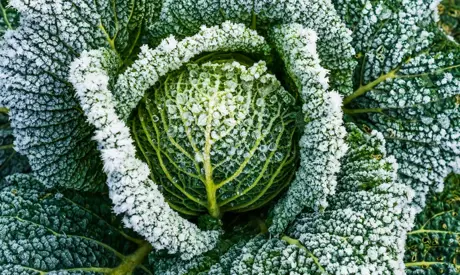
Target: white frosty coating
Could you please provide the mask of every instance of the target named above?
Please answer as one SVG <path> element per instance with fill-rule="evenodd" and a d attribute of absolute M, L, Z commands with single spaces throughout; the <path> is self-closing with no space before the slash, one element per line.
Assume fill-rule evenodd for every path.
<path fill-rule="evenodd" d="M 362 53 L 364 62 L 362 69 L 362 85 L 366 85 L 379 79 L 383 80 L 353 102 L 353 108 L 372 109 L 380 109 L 381 112 L 370 113 L 363 123 L 381 132 L 385 136 L 387 149 L 399 162 L 398 176 L 400 180 L 414 189 L 416 195 L 412 206 L 420 212 L 425 204 L 425 197 L 429 190 L 438 191 L 442 190 L 445 177 L 451 172 L 460 170 L 460 126 L 458 122 L 460 118 L 459 100 L 460 88 L 458 69 L 460 62 L 460 49 L 451 43 L 446 43 L 440 50 L 442 36 L 436 31 L 436 25 L 432 17 L 438 2 L 418 0 L 403 0 L 400 9 L 394 10 L 384 1 L 338 1 L 337 6 L 345 18 L 349 18 L 348 11 L 359 11 L 357 15 L 353 16 L 352 23 L 358 31 L 353 33 L 353 45 L 357 52 Z"/>
<path fill-rule="evenodd" d="M 322 213 L 309 213 L 301 214 L 287 234 L 299 239 L 306 248 L 317 260 L 317 267 L 323 269 L 327 274 L 350 275 L 361 275 L 365 274 L 374 275 L 404 275 L 404 248 L 407 231 L 412 228 L 415 215 L 415 211 L 409 205 L 414 196 L 413 190 L 397 180 L 397 166 L 395 158 L 386 154 L 385 139 L 381 133 L 374 131 L 369 135 L 363 132 L 351 123 L 346 127 L 349 134 L 347 141 L 350 147 L 343 160 L 343 166 L 338 178 L 339 183 L 337 193 L 329 198 L 330 206 Z M 364 188 L 362 184 L 373 184 Z"/>
<path fill-rule="evenodd" d="M 192 58 L 204 52 L 227 51 L 240 51 L 267 54 L 269 53 L 270 47 L 266 44 L 265 39 L 257 34 L 257 32 L 246 27 L 242 24 L 236 24 L 229 22 L 223 22 L 221 27 L 217 26 L 209 27 L 202 26 L 199 32 L 195 35 L 186 38 L 179 42 L 172 36 L 163 40 L 158 47 L 154 49 L 150 49 L 145 45 L 141 47 L 141 52 L 138 59 L 124 73 L 119 76 L 114 88 L 114 97 L 117 103 L 116 109 L 118 113 L 123 120 L 127 118 L 147 89 L 157 82 L 160 77 L 173 70 L 178 69 Z"/>
<path fill-rule="evenodd" d="M 91 191 L 100 191 L 104 189 L 106 178 L 95 142 L 91 140 L 93 128 L 86 123 L 73 89 L 67 80 L 70 63 L 84 50 L 113 46 L 120 53 L 124 53 L 137 44 L 132 34 L 139 29 L 147 17 L 152 18 L 150 11 L 159 6 L 159 1 L 140 1 L 135 5 L 130 1 L 117 1 L 116 15 L 110 0 L 65 0 L 14 0 L 9 3 L 21 12 L 19 26 L 6 32 L 0 45 L 0 104 L 5 104 L 8 108 L 15 139 L 15 146 L 20 154 L 27 156 L 35 177 L 49 187 L 62 187 L 67 189 Z M 114 39 L 109 40 L 103 29 L 104 27 Z"/>
<path fill-rule="evenodd" d="M 22 13 L 27 12 L 32 12 L 49 13 L 52 9 L 53 11 L 54 12 L 58 12 L 58 13 L 62 11 L 62 0 L 28 0 L 30 1 L 24 0 L 9 0 L 9 4 L 20 12 Z"/>
<path fill-rule="evenodd" d="M 118 97 L 116 101 L 108 89 L 109 79 L 101 62 L 106 53 L 98 51 L 85 52 L 71 64 L 70 81 L 74 86 L 90 123 L 96 127 L 94 139 L 98 142 L 104 164 L 104 169 L 107 174 L 111 198 L 114 204 L 116 214 L 125 213 L 124 223 L 147 239 L 157 249 L 166 249 L 171 253 L 181 252 L 182 258 L 187 259 L 211 249 L 219 235 L 217 231 L 202 232 L 194 225 L 183 219 L 167 205 L 157 187 L 148 177 L 150 173 L 148 165 L 135 158 L 135 148 L 128 129 L 116 112 L 123 118 L 127 117 L 146 89 L 155 84 L 159 77 L 172 70 L 177 69 L 193 57 L 205 51 L 228 50 L 241 50 L 268 53 L 269 47 L 261 36 L 241 24 L 234 24 L 226 22 L 220 27 L 203 27 L 198 34 L 178 42 L 172 36 L 166 39 L 155 49 L 151 50 L 144 46 L 139 59 L 119 77 L 116 87 Z"/>
<path fill-rule="evenodd" d="M 165 249 L 170 253 L 180 253 L 183 259 L 191 258 L 213 248 L 219 236 L 219 231 L 203 232 L 195 225 L 180 217 L 165 201 L 156 184 L 149 179 L 150 172 L 147 165 L 135 157 L 135 148 L 128 127 L 116 116 L 114 103 L 111 92 L 107 89 L 109 78 L 102 63 L 105 58 L 110 58 L 110 53 L 104 50 L 83 51 L 80 57 L 71 63 L 69 80 L 73 85 L 89 122 L 96 127 L 94 138 L 98 143 L 104 165 L 104 169 L 108 176 L 109 195 L 114 205 L 115 214 L 124 214 L 123 221 L 126 227 L 131 228 L 149 241 L 156 250 Z"/>
<path fill-rule="evenodd" d="M 430 4 L 430 8 L 432 11 L 432 15 L 433 19 L 435 22 L 439 22 L 440 19 L 438 7 L 441 2 L 441 0 L 435 0 Z"/>
<path fill-rule="evenodd" d="M 340 169 L 340 159 L 345 153 L 347 149 L 344 139 L 346 133 L 342 120 L 342 98 L 337 92 L 327 92 L 328 87 L 327 71 L 320 66 L 318 56 L 316 52 L 316 35 L 314 31 L 305 28 L 298 24 L 282 25 L 271 30 L 270 36 L 273 40 L 277 50 L 284 61 L 288 72 L 297 84 L 303 103 L 302 109 L 307 123 L 300 141 L 300 153 L 301 163 L 295 179 L 291 184 L 284 198 L 279 201 L 272 211 L 273 218 L 270 233 L 280 234 L 306 206 L 319 210 L 327 206 L 327 197 L 334 194 L 336 186 L 336 175 Z"/>
<path fill-rule="evenodd" d="M 345 27 L 344 23 L 338 16 L 330 0 L 252 0 L 202 0 L 198 1 L 192 0 L 164 0 L 159 20 L 150 27 L 151 35 L 163 37 L 172 33 L 185 36 L 189 36 L 197 31 L 202 24 L 215 25 L 226 20 L 245 24 L 250 26 L 254 15 L 257 29 L 263 29 L 274 24 L 298 23 L 318 33 L 318 53 L 320 57 L 322 66 L 330 70 L 331 80 L 330 85 L 341 94 L 347 94 L 352 92 L 352 75 L 356 62 L 354 58 L 355 51 L 351 46 L 351 31 Z"/>

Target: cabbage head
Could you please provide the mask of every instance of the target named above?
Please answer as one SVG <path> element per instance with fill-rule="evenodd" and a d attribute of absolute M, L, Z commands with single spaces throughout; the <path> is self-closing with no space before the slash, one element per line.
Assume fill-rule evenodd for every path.
<path fill-rule="evenodd" d="M 246 211 L 260 207 L 273 198 L 290 183 L 296 168 L 295 163 L 298 156 L 294 140 L 296 115 L 294 97 L 282 87 L 276 76 L 268 72 L 264 61 L 250 65 L 230 59 L 213 55 L 202 57 L 196 62 L 191 62 L 181 70 L 170 73 L 157 85 L 146 94 L 134 114 L 131 127 L 141 157 L 149 164 L 152 180 L 162 185 L 163 191 L 170 206 L 183 214 L 196 215 L 207 210 L 211 216 L 218 218 L 226 211 Z"/>

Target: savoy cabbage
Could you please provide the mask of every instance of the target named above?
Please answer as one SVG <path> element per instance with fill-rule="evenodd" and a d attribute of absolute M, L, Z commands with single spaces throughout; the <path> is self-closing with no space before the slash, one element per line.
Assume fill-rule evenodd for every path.
<path fill-rule="evenodd" d="M 196 0 L 10 0 L 0 0 L 0 251 L 0 274 L 279 274 L 456 274 L 460 273 L 458 246 L 458 177 L 447 175 L 460 172 L 460 47 L 455 40 L 455 4 L 451 1 L 407 0 Z"/>

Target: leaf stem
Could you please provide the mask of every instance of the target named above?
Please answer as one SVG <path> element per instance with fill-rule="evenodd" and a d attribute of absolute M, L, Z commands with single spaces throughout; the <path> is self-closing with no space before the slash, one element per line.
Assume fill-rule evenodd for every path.
<path fill-rule="evenodd" d="M 311 257 L 318 268 L 321 272 L 321 274 L 328 274 L 324 268 L 319 262 L 319 259 L 312 253 L 303 245 L 301 243 L 299 240 L 292 238 L 288 236 L 284 235 L 281 239 L 287 242 L 288 244 L 297 246 L 299 248 L 307 252 L 307 254 Z"/>
<path fill-rule="evenodd" d="M 430 233 L 445 234 L 460 235 L 460 232 L 447 231 L 441 230 L 424 229 L 420 229 L 418 230 L 412 231 L 406 234 L 409 235 L 419 234 Z"/>
<path fill-rule="evenodd" d="M 431 217 L 423 224 L 419 230 L 421 230 L 425 229 L 426 226 L 434 219 L 445 214 L 455 211 L 453 209 L 448 211 L 443 211 L 436 214 Z"/>
<path fill-rule="evenodd" d="M 355 114 L 370 113 L 381 113 L 383 109 L 381 108 L 375 108 L 357 109 L 352 109 L 342 108 L 342 109 L 345 114 L 349 114 L 351 115 Z"/>
<path fill-rule="evenodd" d="M 109 33 L 107 31 L 102 23 L 103 22 L 100 22 L 99 27 L 102 31 L 106 37 L 107 40 L 111 48 L 114 52 L 118 53 L 116 49 L 114 39 L 111 38 Z"/>
<path fill-rule="evenodd" d="M 14 148 L 14 144 L 6 144 L 8 145 L 4 145 L 0 146 L 0 150 L 10 149 Z"/>
<path fill-rule="evenodd" d="M 345 98 L 344 97 L 343 104 L 344 106 L 348 104 L 353 100 L 358 97 L 365 94 L 366 93 L 382 82 L 388 79 L 394 78 L 396 76 L 396 72 L 400 69 L 398 68 L 397 68 L 387 73 L 382 75 L 373 81 L 365 85 L 361 85 L 355 92 Z"/>
<path fill-rule="evenodd" d="M 67 271 L 94 272 L 101 273 L 109 275 L 132 275 L 136 268 L 140 268 L 150 275 L 154 275 L 146 268 L 142 264 L 146 257 L 153 249 L 150 243 L 144 241 L 134 253 L 123 258 L 122 263 L 114 268 L 100 267 L 80 267 L 64 269 L 60 269 L 59 271 Z M 28 267 L 22 266 L 23 269 L 33 271 L 39 273 L 40 275 L 44 275 L 48 274 L 54 271 L 43 271 L 35 269 Z"/>
<path fill-rule="evenodd" d="M 257 16 L 254 9 L 255 9 L 255 1 L 257 0 L 253 0 L 252 15 L 252 19 L 250 28 L 253 30 L 256 30 L 256 24 Z"/>
<path fill-rule="evenodd" d="M 210 99 L 206 124 L 205 137 L 205 146 L 203 156 L 203 165 L 205 173 L 205 185 L 207 194 L 208 208 L 209 213 L 212 217 L 216 218 L 220 218 L 221 212 L 219 207 L 217 203 L 216 193 L 217 187 L 213 179 L 213 168 L 211 162 L 211 151 L 212 143 L 211 139 L 212 121 L 213 106 L 215 100 L 216 94 L 213 94 Z"/>
<path fill-rule="evenodd" d="M 447 262 L 432 262 L 420 261 L 422 262 L 417 262 L 405 263 L 405 266 L 408 267 L 428 266 L 439 264 L 450 264 Z M 455 265 L 456 269 L 460 269 L 460 265 Z"/>
<path fill-rule="evenodd" d="M 121 275 L 132 274 L 135 269 L 144 261 L 146 256 L 151 252 L 153 248 L 152 248 L 151 244 L 145 241 L 142 245 L 140 245 L 138 249 L 132 254 L 124 258 L 122 263 L 111 271 L 109 274 L 114 275 Z"/>
<path fill-rule="evenodd" d="M 257 16 L 254 11 L 253 9 L 252 14 L 252 18 L 251 27 L 249 27 L 253 30 L 256 30 L 256 20 Z"/>
<path fill-rule="evenodd" d="M 6 8 L 3 6 L 1 2 L 0 3 L 0 8 L 2 12 L 3 19 L 5 23 L 6 24 L 8 29 L 13 29 L 12 25 L 11 24 L 8 19 L 6 12 Z"/>

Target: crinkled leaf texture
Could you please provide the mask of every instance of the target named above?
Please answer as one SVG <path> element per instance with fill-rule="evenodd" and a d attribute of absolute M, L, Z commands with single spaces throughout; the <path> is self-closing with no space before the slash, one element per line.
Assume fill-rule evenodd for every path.
<path fill-rule="evenodd" d="M 83 0 L 67 1 L 54 1 L 50 0 L 28 1 L 15 0 L 9 4 L 21 12 L 21 24 L 16 30 L 6 32 L 4 41 L 0 43 L 0 99 L 10 110 L 11 124 L 14 129 L 15 145 L 19 153 L 27 156 L 36 177 L 48 187 L 59 186 L 81 190 L 100 190 L 105 188 L 105 176 L 95 143 L 91 141 L 92 129 L 86 122 L 74 94 L 74 90 L 67 80 L 69 64 L 82 50 L 100 47 L 110 47 L 115 50 L 122 60 L 129 60 L 140 37 L 140 31 L 145 20 L 154 18 L 154 12 L 158 7 L 158 1 L 87 1 Z"/>
<path fill-rule="evenodd" d="M 211 254 L 206 254 L 191 261 L 171 260 L 164 260 L 156 266 L 158 274 L 312 274 L 358 274 L 362 275 L 381 274 L 403 274 L 404 270 L 403 256 L 406 233 L 413 223 L 413 210 L 408 207 L 414 195 L 410 188 L 397 182 L 396 173 L 397 165 L 394 158 L 386 154 L 385 143 L 382 134 L 377 132 L 366 133 L 351 123 L 346 125 L 348 131 L 347 142 L 350 148 L 344 159 L 344 165 L 340 173 L 337 194 L 329 199 L 330 206 L 322 213 L 305 212 L 293 223 L 281 239 L 275 238 L 268 239 L 260 235 L 251 240 L 238 242 L 219 257 L 215 257 Z M 217 262 L 210 267 L 212 261 Z"/>
<path fill-rule="evenodd" d="M 13 134 L 13 130 L 11 129 L 6 110 L 7 109 L 3 107 L 4 113 L 0 107 L 0 182 L 5 177 L 12 174 L 25 172 L 26 173 L 30 171 L 30 167 L 28 161 L 26 157 L 19 154 L 15 151 L 13 143 L 14 139 Z"/>
<path fill-rule="evenodd" d="M 8 109 L 4 105 L 1 95 L 0 97 L 0 181 L 7 176 L 15 173 L 28 172 L 30 169 L 27 158 L 17 153 L 14 147 L 13 140 L 14 142 L 13 131 L 9 122 Z M 19 15 L 15 10 L 8 8 L 8 1 L 0 1 L 0 11 L 4 18 L 0 22 L 0 45 L 2 42 L 4 33 L 8 30 L 15 28 L 18 25 Z M 1 82 L 0 84 L 0 89 L 2 89 Z"/>
<path fill-rule="evenodd" d="M 453 175 L 446 181 L 444 191 L 441 193 L 430 192 L 426 208 L 416 218 L 414 228 L 408 234 L 405 259 L 406 265 L 406 273 L 409 275 L 451 275 L 460 273 L 460 237 L 460 221 L 459 217 L 460 209 L 460 175 Z"/>
<path fill-rule="evenodd" d="M 438 1 L 409 0 L 399 1 L 345 1 L 335 0 L 335 7 L 350 29 L 354 29 L 352 44 L 356 51 L 359 62 L 355 75 L 356 91 L 344 99 L 345 113 L 351 114 L 368 128 L 378 130 L 384 135 L 388 152 L 396 157 L 399 166 L 398 175 L 401 182 L 410 186 L 417 192 L 412 206 L 420 212 L 424 206 L 426 194 L 431 190 L 441 191 L 445 177 L 451 172 L 460 170 L 460 111 L 459 107 L 460 83 L 460 46 L 450 40 L 436 26 Z"/>
<path fill-rule="evenodd" d="M 32 275 L 53 274 L 131 274 L 153 274 L 141 262 L 152 249 L 147 242 L 131 237 L 123 231 L 119 221 L 111 212 L 110 202 L 105 196 L 70 192 L 61 193 L 56 191 L 48 190 L 39 182 L 29 175 L 17 174 L 2 181 L 0 189 L 0 269 L 2 274 L 28 274 Z"/>
<path fill-rule="evenodd" d="M 150 173 L 148 166 L 136 158 L 132 139 L 124 122 L 130 110 L 138 101 L 144 92 L 158 81 L 160 77 L 186 63 L 193 57 L 204 52 L 227 51 L 238 51 L 267 53 L 269 48 L 263 37 L 243 25 L 225 22 L 221 25 L 209 28 L 203 26 L 198 33 L 179 42 L 172 37 L 165 39 L 154 51 L 144 46 L 139 57 L 117 80 L 113 87 L 109 87 L 109 79 L 107 73 L 114 63 L 107 52 L 86 52 L 71 64 L 70 81 L 74 86 L 80 99 L 82 107 L 90 122 L 96 129 L 95 133 L 104 163 L 104 169 L 108 175 L 108 182 L 116 213 L 126 213 L 125 224 L 134 229 L 149 240 L 158 249 L 166 248 L 172 253 L 181 252 L 184 258 L 209 250 L 216 237 L 214 233 L 205 234 L 181 219 L 164 204 L 164 200 L 157 190 L 157 186 L 148 178 Z M 276 49 L 282 57 L 288 72 L 293 78 L 299 88 L 303 103 L 302 110 L 307 123 L 300 143 L 301 151 L 301 167 L 285 198 L 273 211 L 270 230 L 275 234 L 280 234 L 305 206 L 317 208 L 327 206 L 326 197 L 332 194 L 336 184 L 335 176 L 340 166 L 339 160 L 346 150 L 343 139 L 346 132 L 342 125 L 341 98 L 338 93 L 327 91 L 328 87 L 327 71 L 319 65 L 319 60 L 316 51 L 316 33 L 298 24 L 279 25 L 271 30 L 270 39 L 274 40 Z M 198 200 L 178 186 L 177 188 L 192 200 L 199 204 Z M 188 233 L 176 232 L 175 226 Z M 149 207 L 150 202 L 158 207 Z"/>
<path fill-rule="evenodd" d="M 315 45 L 316 33 L 298 24 L 283 24 L 272 29 L 269 36 L 274 43 L 276 49 L 285 63 L 286 71 L 294 80 L 302 98 L 302 108 L 305 124 L 302 136 L 299 143 L 301 156 L 300 163 L 296 176 L 283 198 L 275 205 L 270 214 L 269 221 L 269 230 L 273 235 L 281 234 L 304 208 L 322 209 L 326 207 L 328 196 L 333 195 L 336 188 L 336 175 L 340 169 L 340 160 L 348 148 L 344 143 L 345 130 L 343 126 L 342 99 L 336 91 L 328 91 L 329 85 L 327 71 L 320 65 Z"/>

